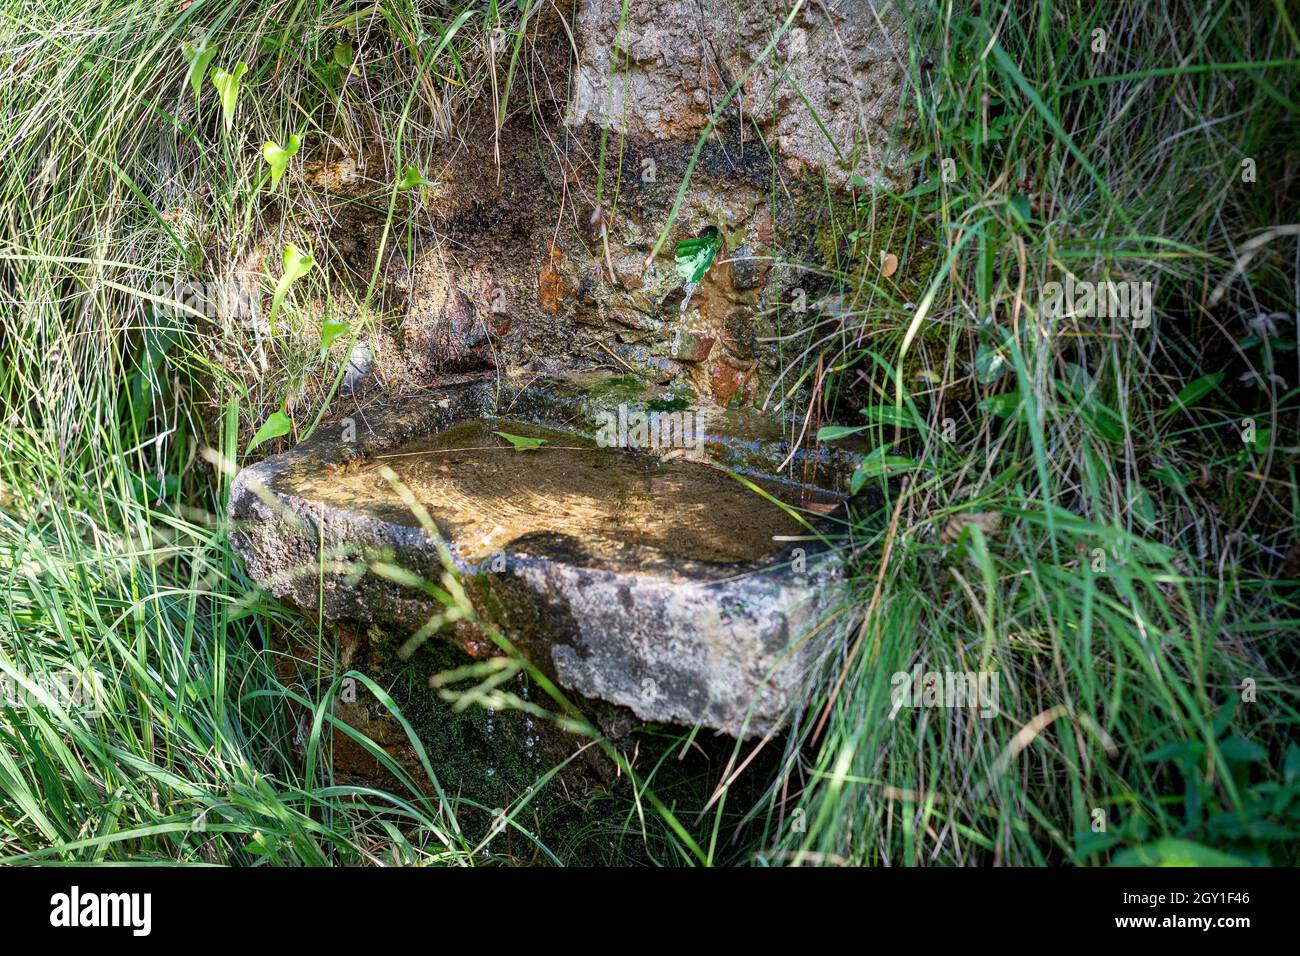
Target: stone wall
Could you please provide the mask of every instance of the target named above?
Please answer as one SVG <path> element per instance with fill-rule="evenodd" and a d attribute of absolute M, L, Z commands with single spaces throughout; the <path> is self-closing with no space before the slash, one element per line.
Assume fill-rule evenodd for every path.
<path fill-rule="evenodd" d="M 622 0 L 583 0 L 574 26 L 580 52 L 567 123 L 592 123 L 647 140 L 681 140 L 698 136 L 714 114 L 739 116 L 758 130 L 791 173 L 823 172 L 840 185 L 855 174 L 867 179 L 890 179 L 889 133 L 897 117 L 905 53 L 898 14 L 889 0 L 843 0 L 805 4 L 784 34 L 776 36 L 792 4 L 725 0 L 633 0 L 621 18 Z M 727 93 L 737 82 L 741 84 L 733 102 L 720 109 Z"/>
<path fill-rule="evenodd" d="M 809 6 L 762 59 L 785 14 L 772 5 L 692 0 L 630 0 L 628 19 L 620 26 L 621 0 L 584 0 L 572 23 L 541 14 L 530 35 L 542 60 L 570 81 L 531 84 L 554 97 L 514 112 L 498 130 L 488 109 L 429 173 L 443 184 L 426 192 L 415 235 L 390 244 L 380 301 L 396 313 L 386 341 L 367 345 L 380 356 L 381 379 L 397 389 L 492 367 L 546 371 L 586 364 L 610 367 L 714 406 L 762 404 L 785 360 L 775 339 L 807 319 L 787 306 L 808 279 L 787 263 L 824 258 L 816 238 L 825 225 L 827 197 L 896 177 L 885 139 L 901 98 L 901 47 L 897 14 L 884 2 L 852 0 Z M 713 232 L 723 247 L 698 289 L 686 290 L 673 262 L 677 242 Z M 382 222 L 338 218 L 326 246 L 373 252 Z M 364 178 L 324 186 L 355 200 Z M 752 67 L 739 95 L 722 110 L 727 90 Z M 692 154 L 712 115 L 716 119 L 692 168 Z M 659 233 L 671 221 L 668 241 L 650 258 Z M 674 215 L 679 186 L 689 174 L 689 185 Z M 368 206 L 384 208 L 378 193 Z"/>

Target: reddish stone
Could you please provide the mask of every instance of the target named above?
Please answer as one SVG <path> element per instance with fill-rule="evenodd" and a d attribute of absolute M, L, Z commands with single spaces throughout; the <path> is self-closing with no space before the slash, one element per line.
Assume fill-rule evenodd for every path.
<path fill-rule="evenodd" d="M 719 362 L 710 367 L 710 387 L 714 400 L 719 406 L 727 407 L 743 383 L 745 376 L 740 371 Z"/>
<path fill-rule="evenodd" d="M 555 316 L 559 313 L 560 301 L 563 297 L 564 279 L 558 268 L 563 258 L 563 254 L 557 246 L 551 246 L 547 260 L 543 264 L 538 274 L 539 308 Z"/>
<path fill-rule="evenodd" d="M 674 345 L 673 358 L 681 362 L 699 363 L 705 361 L 711 353 L 716 339 L 710 336 L 704 336 L 695 332 L 687 332 L 679 335 Z"/>

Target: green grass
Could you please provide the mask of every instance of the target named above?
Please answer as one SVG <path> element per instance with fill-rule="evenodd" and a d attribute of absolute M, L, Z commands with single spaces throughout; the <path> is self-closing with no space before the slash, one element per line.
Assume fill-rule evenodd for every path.
<path fill-rule="evenodd" d="M 161 274 L 224 278 L 255 242 L 273 263 L 331 210 L 289 176 L 268 201 L 261 141 L 330 136 L 354 149 L 380 138 L 394 168 L 384 236 L 392 243 L 410 226 L 397 178 L 407 165 L 430 175 L 431 143 L 457 133 L 469 111 L 521 102 L 531 68 L 525 41 L 485 55 L 496 6 L 383 2 L 355 28 L 368 53 L 366 77 L 349 82 L 333 51 L 353 5 L 196 1 L 187 8 L 64 0 L 39 8 L 6 0 L 0 10 L 0 472 L 0 674 L 27 702 L 0 710 L 0 862 L 133 861 L 266 865 L 389 863 L 468 864 L 580 859 L 618 839 L 611 861 L 925 865 L 1131 862 L 1134 853 L 1295 863 L 1300 810 L 1297 686 L 1298 417 L 1296 234 L 1267 232 L 1294 223 L 1300 110 L 1298 27 L 1282 5 L 987 4 L 977 19 L 931 3 L 909 8 L 907 114 L 914 183 L 826 203 L 808 300 L 838 295 L 840 321 L 813 327 L 803 315 L 783 314 L 792 440 L 810 442 L 803 411 L 816 399 L 820 421 L 874 425 L 869 437 L 893 456 L 871 479 L 885 505 L 844 530 L 855 573 L 836 623 L 844 635 L 785 736 L 737 746 L 733 765 L 676 775 L 666 759 L 563 831 L 524 794 L 507 811 L 515 840 L 483 840 L 487 809 L 396 763 L 388 789 L 347 786 L 333 774 L 330 703 L 343 673 L 308 666 L 286 679 L 273 639 L 337 660 L 334 635 L 255 592 L 229 549 L 223 515 L 232 464 L 270 413 L 287 406 L 299 439 L 330 411 L 348 341 L 371 319 L 378 270 L 349 278 L 318 267 L 292 288 L 273 335 L 182 313 L 165 318 L 146 295 Z M 1042 315 L 1042 287 L 1068 270 L 1081 278 L 1156 282 L 1156 312 L 1149 329 Z M 921 669 L 994 672 L 1000 715 L 984 720 L 966 709 L 902 709 L 890 720 L 893 674 Z M 213 66 L 251 65 L 229 133 L 210 83 L 195 104 L 181 45 L 203 25 L 220 42 Z M 330 302 L 348 329 L 325 351 L 308 300 Z M 52 690 L 68 670 L 98 676 L 75 708 Z M 997 513 L 997 529 L 943 533 L 954 517 Z M 879 277 L 876 242 L 884 234 L 902 264 L 893 281 Z M 1264 235 L 1244 270 L 1215 295 L 1253 238 Z M 1091 52 L 1095 29 L 1106 30 L 1107 53 Z"/>

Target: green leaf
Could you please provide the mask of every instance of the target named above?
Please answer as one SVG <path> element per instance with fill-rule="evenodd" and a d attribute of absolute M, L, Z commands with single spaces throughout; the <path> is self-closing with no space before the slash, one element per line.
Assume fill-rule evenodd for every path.
<path fill-rule="evenodd" d="M 1076 863 L 1082 862 L 1088 858 L 1106 851 L 1122 841 L 1122 836 L 1118 834 L 1109 832 L 1096 832 L 1089 830 L 1076 833 L 1076 845 L 1073 856 Z"/>
<path fill-rule="evenodd" d="M 288 137 L 287 147 L 282 147 L 272 141 L 267 141 L 263 147 L 263 157 L 265 161 L 271 168 L 271 182 L 270 191 L 274 192 L 287 167 L 290 160 L 297 152 L 301 144 L 300 136 L 293 134 Z"/>
<path fill-rule="evenodd" d="M 509 433 L 499 431 L 495 431 L 494 434 L 506 440 L 519 452 L 534 450 L 545 443 L 545 439 L 514 435 Z"/>
<path fill-rule="evenodd" d="M 1176 397 L 1175 403 L 1171 410 L 1189 407 L 1217 388 L 1225 376 L 1225 372 L 1215 372 L 1197 378 L 1180 390 Z"/>
<path fill-rule="evenodd" d="M 918 463 L 911 459 L 901 456 L 887 454 L 888 446 L 881 446 L 874 450 L 862 460 L 850 477 L 850 494 L 856 494 L 869 478 L 880 476 L 889 477 L 918 467 Z"/>
<path fill-rule="evenodd" d="M 1148 491 L 1138 483 L 1132 499 L 1130 505 L 1134 515 L 1148 528 L 1154 527 L 1156 520 L 1155 504 Z"/>
<path fill-rule="evenodd" d="M 1162 466 L 1151 469 L 1150 474 L 1158 480 L 1166 484 L 1175 488 L 1185 487 L 1189 483 L 1189 479 L 1176 469 L 1169 466 Z"/>
<path fill-rule="evenodd" d="M 721 236 L 716 230 L 710 230 L 702 236 L 683 240 L 677 244 L 675 252 L 675 264 L 678 275 L 686 282 L 695 285 L 699 283 L 714 261 L 721 246 Z"/>
<path fill-rule="evenodd" d="M 1300 746 L 1293 742 L 1288 745 L 1284 758 L 1283 771 L 1284 780 L 1288 785 L 1300 779 Z"/>
<path fill-rule="evenodd" d="M 246 454 L 267 441 L 290 433 L 292 426 L 291 420 L 284 411 L 276 411 L 269 416 L 256 432 L 245 450 Z"/>
<path fill-rule="evenodd" d="M 274 332 L 274 320 L 290 286 L 309 271 L 314 266 L 314 259 L 311 255 L 298 249 L 293 243 L 286 246 L 283 256 L 283 272 L 275 287 L 270 315 L 268 320 Z"/>
<path fill-rule="evenodd" d="M 990 384 L 1003 376 L 1010 369 L 1010 364 L 1000 350 L 988 344 L 981 344 L 977 350 L 974 364 L 977 381 L 983 384 Z"/>
<path fill-rule="evenodd" d="M 350 331 L 350 323 L 330 320 L 326 320 L 322 325 L 321 334 L 321 350 L 322 354 L 328 351 L 336 339 Z"/>
<path fill-rule="evenodd" d="M 1000 418 L 1006 418 L 1016 414 L 1021 405 L 1021 398 L 1018 390 L 992 396 L 983 400 L 978 404 L 978 408 Z"/>
<path fill-rule="evenodd" d="M 1268 756 L 1267 749 L 1255 742 L 1241 736 L 1234 736 L 1223 740 L 1219 744 L 1219 748 L 1224 759 L 1229 761 L 1245 763 L 1266 761 Z"/>
<path fill-rule="evenodd" d="M 346 39 L 335 44 L 332 53 L 334 63 L 341 68 L 345 69 L 351 66 L 354 59 L 354 52 L 351 43 Z"/>
<path fill-rule="evenodd" d="M 172 474 L 167 474 L 160 477 L 156 475 L 139 475 L 128 472 L 127 477 L 138 501 L 144 505 L 173 497 L 180 488 L 180 479 L 178 475 Z"/>
<path fill-rule="evenodd" d="M 419 170 L 412 166 L 406 166 L 402 175 L 397 184 L 398 190 L 408 190 L 424 186 L 438 186 L 438 182 L 427 179 Z"/>
<path fill-rule="evenodd" d="M 1008 205 L 1015 218 L 1022 224 L 1029 224 L 1032 218 L 1030 201 L 1027 196 L 1021 194 L 1017 194 L 1009 201 Z"/>
<path fill-rule="evenodd" d="M 240 87 L 240 79 L 246 74 L 248 67 L 241 60 L 231 72 L 215 68 L 211 73 L 210 80 L 216 89 L 222 106 L 225 128 L 229 132 L 232 128 Z"/>
<path fill-rule="evenodd" d="M 817 441 L 833 441 L 865 430 L 872 426 L 824 426 L 817 432 Z"/>
<path fill-rule="evenodd" d="M 1223 737 L 1227 732 L 1231 725 L 1239 707 L 1239 699 L 1235 696 L 1229 695 L 1222 704 L 1217 707 L 1212 716 L 1211 729 L 1216 740 Z"/>
<path fill-rule="evenodd" d="M 1197 742 L 1183 741 L 1176 741 L 1164 745 L 1146 754 L 1141 758 L 1145 762 L 1160 762 L 1171 761 L 1177 763 L 1180 767 L 1189 768 L 1199 761 L 1204 752 L 1204 745 Z"/>
<path fill-rule="evenodd" d="M 906 406 L 882 405 L 866 406 L 860 410 L 865 417 L 889 426 L 905 428 L 919 429 L 921 424 L 912 408 Z"/>
<path fill-rule="evenodd" d="M 1079 416 L 1095 434 L 1105 440 L 1117 443 L 1123 442 L 1126 434 L 1123 421 L 1119 414 L 1100 400 L 1096 383 L 1086 370 L 1074 363 L 1065 363 L 1066 381 L 1056 380 L 1056 388 L 1068 400 L 1072 400 Z"/>
<path fill-rule="evenodd" d="M 1294 839 L 1295 833 L 1267 819 L 1254 819 L 1242 820 L 1236 809 L 1213 815 L 1206 821 L 1209 829 L 1214 835 L 1236 840 L 1247 838 L 1264 841 L 1282 841 Z"/>
<path fill-rule="evenodd" d="M 217 51 L 205 35 L 198 43 L 182 42 L 182 54 L 188 66 L 187 71 L 187 77 L 197 103 L 201 101 L 202 82 L 210 64 Z"/>
<path fill-rule="evenodd" d="M 1095 434 L 1108 441 L 1118 444 L 1124 441 L 1125 433 L 1122 421 L 1117 413 L 1099 401 L 1091 400 L 1081 407 L 1081 412 Z"/>
<path fill-rule="evenodd" d="M 273 836 L 268 837 L 260 831 L 255 831 L 250 839 L 245 845 L 245 849 L 251 853 L 262 856 L 270 855 L 277 850 L 279 841 Z"/>
<path fill-rule="evenodd" d="M 1173 838 L 1164 838 L 1144 846 L 1129 848 L 1117 853 L 1110 864 L 1116 867 L 1168 867 L 1172 866 L 1189 867 L 1238 867 L 1247 865 L 1245 861 L 1194 842 Z"/>

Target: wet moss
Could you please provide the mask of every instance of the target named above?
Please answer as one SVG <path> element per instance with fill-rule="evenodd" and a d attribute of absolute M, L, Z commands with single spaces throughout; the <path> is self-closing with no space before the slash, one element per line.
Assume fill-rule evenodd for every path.
<path fill-rule="evenodd" d="M 609 399 L 613 401 L 633 401 L 641 397 L 648 387 L 647 383 L 635 376 L 629 375 L 620 375 L 607 378 L 596 382 L 588 387 L 588 396 L 597 399 Z"/>

